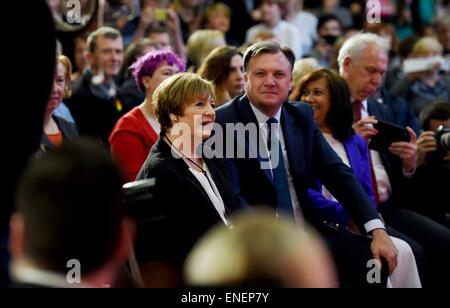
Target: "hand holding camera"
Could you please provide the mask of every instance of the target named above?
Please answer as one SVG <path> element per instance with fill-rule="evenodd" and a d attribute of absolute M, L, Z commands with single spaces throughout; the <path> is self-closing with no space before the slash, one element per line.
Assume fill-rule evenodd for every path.
<path fill-rule="evenodd" d="M 164 23 L 170 28 L 175 31 L 179 25 L 179 19 L 177 13 L 173 9 L 169 8 L 154 8 L 148 7 L 141 13 L 141 24 L 146 28 L 157 23 Z"/>
<path fill-rule="evenodd" d="M 450 127 L 448 126 L 442 125 L 438 127 L 439 128 L 435 131 L 434 138 L 436 139 L 438 146 L 437 151 L 439 156 L 443 157 L 443 161 L 450 162 Z"/>
<path fill-rule="evenodd" d="M 146 28 L 155 23 L 156 21 L 155 15 L 154 13 L 154 9 L 150 7 L 146 7 L 141 13 L 140 22 L 140 24 Z"/>
<path fill-rule="evenodd" d="M 432 131 L 424 131 L 419 137 L 417 141 L 418 148 L 418 152 L 417 165 L 420 166 L 424 164 L 425 162 L 426 157 L 427 153 L 436 151 L 437 149 L 437 142 L 435 138 L 434 137 L 434 132 Z"/>
<path fill-rule="evenodd" d="M 417 141 L 418 148 L 418 152 L 417 165 L 419 166 L 423 164 L 427 161 L 431 161 L 438 162 L 444 160 L 450 162 L 450 157 L 449 153 L 450 149 L 450 127 L 441 125 L 435 132 L 431 131 L 424 131 L 419 137 Z M 434 152 L 432 156 L 427 159 L 428 153 L 431 153 Z"/>

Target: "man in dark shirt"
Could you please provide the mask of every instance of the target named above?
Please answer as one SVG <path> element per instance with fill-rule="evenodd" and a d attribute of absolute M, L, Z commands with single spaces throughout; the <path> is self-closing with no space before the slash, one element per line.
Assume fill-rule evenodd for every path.
<path fill-rule="evenodd" d="M 119 32 L 115 29 L 107 27 L 102 27 L 90 34 L 87 41 L 88 45 L 88 59 L 90 66 L 83 73 L 81 77 L 73 86 L 73 95 L 67 102 L 77 125 L 79 129 L 80 135 L 86 135 L 99 138 L 107 144 L 108 138 L 117 120 L 130 109 L 123 101 L 117 91 L 117 87 L 113 78 L 118 75 L 123 63 L 123 41 Z"/>

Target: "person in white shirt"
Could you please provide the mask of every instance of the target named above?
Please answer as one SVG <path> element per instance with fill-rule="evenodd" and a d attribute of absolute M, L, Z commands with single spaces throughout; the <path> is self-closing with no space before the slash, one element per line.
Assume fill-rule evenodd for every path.
<path fill-rule="evenodd" d="M 261 12 L 261 17 L 262 23 L 259 23 L 247 30 L 246 37 L 246 42 L 252 41 L 254 37 L 261 32 L 268 31 L 273 33 L 277 38 L 281 45 L 284 45 L 292 49 L 295 55 L 296 59 L 301 59 L 304 53 L 302 49 L 302 36 L 298 29 L 293 25 L 281 19 L 284 8 L 284 1 L 280 0 L 256 0 L 255 5 Z"/>
<path fill-rule="evenodd" d="M 317 27 L 318 21 L 317 17 L 313 14 L 309 12 L 302 10 L 303 6 L 303 0 L 287 0 L 285 5 L 284 16 L 284 20 L 296 26 L 299 31 L 301 35 L 302 44 L 302 48 L 303 54 L 309 53 L 312 48 L 317 37 Z"/>

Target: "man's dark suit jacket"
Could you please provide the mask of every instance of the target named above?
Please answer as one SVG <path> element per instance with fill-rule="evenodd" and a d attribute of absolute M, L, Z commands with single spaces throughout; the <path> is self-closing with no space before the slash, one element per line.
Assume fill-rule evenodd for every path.
<path fill-rule="evenodd" d="M 411 108 L 407 101 L 401 97 L 390 94 L 384 85 L 381 89 L 381 97 L 384 104 L 389 106 L 392 110 L 394 118 L 394 124 L 404 127 L 409 126 L 413 129 L 417 136 L 420 136 L 421 128 L 419 120 Z"/>
<path fill-rule="evenodd" d="M 399 196 L 403 199 L 398 201 L 404 202 L 407 201 L 403 198 L 411 194 L 404 193 L 407 189 L 409 181 L 405 179 L 402 169 L 402 162 L 401 158 L 393 154 L 387 153 L 380 153 L 382 161 L 389 178 L 392 188 L 392 194 L 391 199 L 394 200 Z M 395 124 L 394 116 L 391 108 L 387 105 L 379 103 L 373 99 L 368 99 L 367 102 L 368 111 L 369 115 L 373 115 L 376 119 Z M 370 149 L 370 142 L 369 147 Z"/>
<path fill-rule="evenodd" d="M 79 131 L 80 135 L 84 135 L 101 139 L 104 143 L 108 145 L 108 139 L 118 119 L 131 109 L 123 100 L 118 92 L 114 98 L 107 98 L 106 94 L 102 97 L 95 95 L 92 91 L 91 79 L 93 75 L 90 71 L 86 70 L 78 80 L 74 84 L 72 88 L 72 96 L 66 102 L 66 103 L 72 114 Z"/>
<path fill-rule="evenodd" d="M 221 218 L 201 184 L 191 172 L 183 159 L 173 157 L 169 146 L 160 135 L 138 175 L 136 180 L 155 178 L 156 182 L 153 192 L 155 196 L 148 205 L 154 207 L 158 207 L 163 216 L 162 222 L 155 223 L 149 228 L 142 226 L 146 231 L 140 232 L 138 224 L 138 230 L 136 248 L 136 253 L 139 260 L 143 261 L 154 258 L 162 258 L 177 263 L 181 262 L 197 240 L 209 229 L 216 224 L 223 224 Z M 237 203 L 233 191 L 231 181 L 226 169 L 224 159 L 209 159 L 203 158 L 211 174 L 213 180 L 222 197 L 227 213 L 235 212 Z"/>
<path fill-rule="evenodd" d="M 324 138 L 313 119 L 313 111 L 309 105 L 302 103 L 286 101 L 283 105 L 280 119 L 290 168 L 290 173 L 293 178 L 294 185 L 304 216 L 316 226 L 321 228 L 322 222 L 314 220 L 309 213 L 311 208 L 308 204 L 307 193 L 307 188 L 315 186 L 314 177 L 318 178 L 340 202 L 359 227 L 364 230 L 363 225 L 370 220 L 379 218 L 369 198 L 354 175 L 352 169 L 346 166 L 332 149 Z M 277 196 L 269 175 L 260 168 L 260 163 L 258 158 L 246 158 L 228 159 L 230 170 L 233 176 L 235 190 L 239 197 L 241 202 L 247 202 L 251 205 L 268 205 L 275 208 L 277 203 Z M 220 124 L 225 131 L 226 123 L 256 123 L 256 118 L 251 108 L 249 98 L 245 95 L 234 99 L 216 110 L 216 122 Z M 247 137 L 244 147 L 249 147 L 249 141 Z"/>

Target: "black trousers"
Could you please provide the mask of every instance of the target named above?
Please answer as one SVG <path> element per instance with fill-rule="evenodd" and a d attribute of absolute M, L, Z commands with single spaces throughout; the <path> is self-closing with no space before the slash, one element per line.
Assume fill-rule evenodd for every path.
<path fill-rule="evenodd" d="M 393 202 L 388 201 L 380 204 L 378 207 L 379 212 L 383 215 L 386 223 L 418 243 L 423 247 L 425 268 L 422 283 L 424 287 L 445 287 L 448 283 L 448 277 L 450 277 L 450 271 L 447 263 L 450 259 L 450 229 L 416 212 L 396 206 Z"/>
<path fill-rule="evenodd" d="M 386 288 L 388 273 L 388 262 L 382 257 L 382 268 L 380 272 L 380 278 L 379 282 L 372 282 L 368 277 L 373 277 L 370 272 L 374 268 L 369 261 L 374 259 L 370 247 L 372 240 L 369 236 L 361 235 L 345 230 L 336 230 L 325 225 L 318 228 L 324 238 L 329 250 L 333 257 L 339 275 L 340 287 L 349 288 Z"/>

